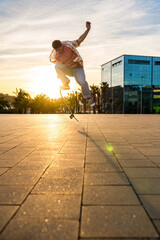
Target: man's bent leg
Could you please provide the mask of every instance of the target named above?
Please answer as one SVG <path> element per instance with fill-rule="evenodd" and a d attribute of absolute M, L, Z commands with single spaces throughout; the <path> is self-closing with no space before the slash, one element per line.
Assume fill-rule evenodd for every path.
<path fill-rule="evenodd" d="M 81 86 L 83 97 L 89 99 L 87 98 L 91 98 L 91 95 L 87 81 L 86 81 L 84 69 L 80 67 L 76 67 L 78 68 L 74 68 L 74 76 L 78 84 Z"/>
<path fill-rule="evenodd" d="M 57 77 L 62 81 L 63 85 L 65 85 L 70 82 L 69 78 L 65 75 L 72 76 L 73 76 L 72 71 L 72 69 L 62 64 L 59 63 L 55 65 L 55 69 L 57 73 Z"/>

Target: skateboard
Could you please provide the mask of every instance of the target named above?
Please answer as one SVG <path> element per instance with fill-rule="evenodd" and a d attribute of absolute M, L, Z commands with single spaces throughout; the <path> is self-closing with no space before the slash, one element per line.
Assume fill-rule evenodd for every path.
<path fill-rule="evenodd" d="M 76 121 L 80 122 L 78 120 L 74 115 L 74 114 L 71 109 L 68 105 L 63 96 L 61 90 L 62 92 L 61 88 L 59 89 L 61 97 L 69 111 L 71 115 L 69 116 L 71 120 L 72 119 L 74 118 Z"/>

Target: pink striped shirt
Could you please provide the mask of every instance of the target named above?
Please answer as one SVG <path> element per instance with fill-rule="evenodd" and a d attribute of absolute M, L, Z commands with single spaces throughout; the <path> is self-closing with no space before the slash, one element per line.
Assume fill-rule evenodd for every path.
<path fill-rule="evenodd" d="M 76 48 L 79 46 L 78 42 L 76 41 L 63 41 L 62 43 L 64 47 L 63 50 L 63 52 L 59 54 L 58 55 L 54 49 L 53 49 L 50 55 L 49 59 L 51 63 L 53 63 L 57 64 L 58 62 L 63 64 L 69 67 L 73 68 L 77 66 L 79 64 L 82 68 L 83 66 L 83 60 Z"/>

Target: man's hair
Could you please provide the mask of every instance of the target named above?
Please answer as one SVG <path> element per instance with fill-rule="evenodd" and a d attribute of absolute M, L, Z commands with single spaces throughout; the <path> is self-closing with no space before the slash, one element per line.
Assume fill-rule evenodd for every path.
<path fill-rule="evenodd" d="M 62 44 L 60 40 L 55 40 L 52 42 L 52 46 L 55 50 L 56 49 L 62 46 Z"/>

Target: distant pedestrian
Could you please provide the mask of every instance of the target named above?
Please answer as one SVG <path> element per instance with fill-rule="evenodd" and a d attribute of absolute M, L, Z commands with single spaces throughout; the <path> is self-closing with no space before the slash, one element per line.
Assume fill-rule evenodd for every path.
<path fill-rule="evenodd" d="M 70 82 L 69 78 L 66 76 L 69 76 L 74 77 L 77 82 L 81 87 L 83 96 L 87 99 L 91 106 L 94 106 L 95 104 L 91 98 L 91 95 L 88 84 L 85 77 L 85 74 L 83 66 L 83 61 L 79 53 L 76 48 L 83 42 L 91 28 L 91 24 L 90 22 L 86 22 L 86 26 L 87 30 L 80 36 L 78 40 L 72 41 L 67 41 L 53 40 L 52 45 L 53 49 L 50 55 L 50 62 L 51 62 L 57 65 L 55 65 L 55 69 L 57 73 L 57 77 L 62 81 L 63 86 L 61 86 L 62 91 L 63 90 L 69 90 L 70 88 L 69 84 Z"/>

